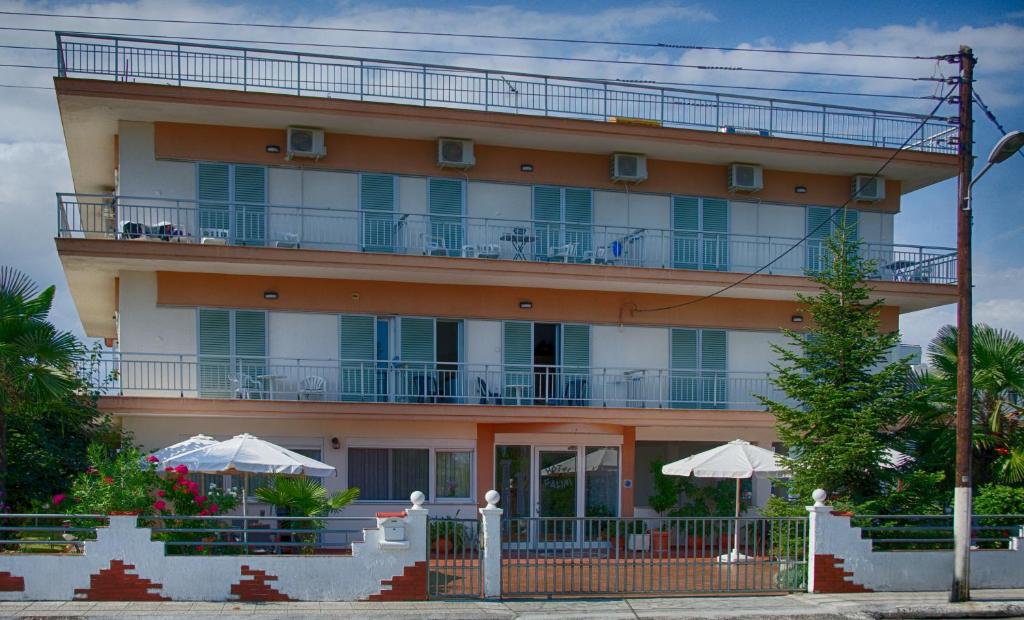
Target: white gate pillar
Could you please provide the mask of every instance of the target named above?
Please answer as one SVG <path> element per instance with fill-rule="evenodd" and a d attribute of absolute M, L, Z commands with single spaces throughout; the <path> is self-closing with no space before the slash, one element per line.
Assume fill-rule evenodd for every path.
<path fill-rule="evenodd" d="M 488 598 L 498 598 L 501 594 L 501 518 L 503 510 L 497 507 L 501 495 L 493 489 L 485 493 L 486 507 L 478 509 L 482 519 L 482 581 L 483 597 Z"/>

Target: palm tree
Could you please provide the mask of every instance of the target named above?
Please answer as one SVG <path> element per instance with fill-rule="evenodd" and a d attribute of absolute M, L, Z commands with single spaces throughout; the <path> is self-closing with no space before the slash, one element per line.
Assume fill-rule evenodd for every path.
<path fill-rule="evenodd" d="M 48 321 L 56 288 L 51 286 L 41 291 L 29 277 L 16 269 L 0 266 L 0 504 L 6 499 L 7 449 L 7 415 L 23 402 L 61 399 L 73 393 L 79 385 L 74 369 L 81 352 L 81 345 L 71 333 L 59 330 Z"/>
<path fill-rule="evenodd" d="M 280 515 L 294 517 L 324 517 L 349 505 L 359 497 L 360 489 L 353 487 L 330 495 L 320 482 L 306 477 L 276 477 L 270 486 L 257 488 L 255 494 L 258 499 L 276 507 Z M 321 529 L 325 527 L 324 521 L 319 519 L 298 521 L 283 521 L 281 525 L 282 529 L 298 529 L 302 530 Z M 316 534 L 296 535 L 296 539 L 311 543 L 315 541 Z M 312 547 L 303 547 L 303 552 L 312 553 Z"/>
<path fill-rule="evenodd" d="M 972 360 L 974 393 L 973 414 L 974 473 L 979 484 L 993 479 L 1011 483 L 1024 481 L 1024 400 L 1024 340 L 1012 332 L 980 324 L 974 326 Z M 921 384 L 932 389 L 933 398 L 931 411 L 923 416 L 926 430 L 917 438 L 925 444 L 918 447 L 921 452 L 928 452 L 935 462 L 953 463 L 955 440 L 956 379 L 958 366 L 957 345 L 957 328 L 947 325 L 940 329 L 927 348 L 931 368 L 917 377 Z"/>

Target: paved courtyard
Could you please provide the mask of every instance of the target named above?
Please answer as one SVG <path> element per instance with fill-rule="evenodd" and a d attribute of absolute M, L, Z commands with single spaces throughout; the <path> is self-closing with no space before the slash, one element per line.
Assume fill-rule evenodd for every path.
<path fill-rule="evenodd" d="M 613 599 L 544 599 L 485 602 L 442 601 L 417 603 L 277 603 L 255 604 L 167 602 L 163 603 L 71 602 L 0 603 L 0 617 L 129 618 L 213 617 L 256 616 L 272 618 L 304 618 L 314 616 L 350 618 L 380 617 L 399 618 L 524 618 L 531 619 L 554 618 L 565 620 L 569 618 L 783 618 L 820 619 L 1024 617 L 1024 590 L 990 590 L 975 592 L 974 602 L 955 606 L 947 603 L 947 592 L 826 595 L 801 594 L 780 596 Z"/>

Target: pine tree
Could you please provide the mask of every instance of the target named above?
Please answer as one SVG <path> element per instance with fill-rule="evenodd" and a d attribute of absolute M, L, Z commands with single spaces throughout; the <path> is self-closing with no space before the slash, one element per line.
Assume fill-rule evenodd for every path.
<path fill-rule="evenodd" d="M 791 493 L 807 499 L 814 488 L 825 488 L 832 497 L 858 503 L 877 494 L 887 474 L 885 451 L 894 441 L 893 431 L 902 417 L 915 407 L 921 396 L 908 388 L 910 372 L 908 359 L 890 362 L 890 354 L 899 343 L 899 332 L 881 332 L 880 311 L 884 299 L 871 300 L 871 290 L 864 282 L 875 270 L 874 262 L 863 258 L 851 228 L 837 223 L 836 232 L 824 242 L 820 271 L 808 271 L 808 276 L 822 288 L 815 296 L 798 295 L 810 319 L 804 332 L 784 330 L 787 346 L 772 345 L 780 360 L 774 364 L 773 384 L 787 396 L 786 401 L 757 397 L 775 415 L 777 435 L 790 451 L 786 460 L 793 476 L 786 483 Z"/>

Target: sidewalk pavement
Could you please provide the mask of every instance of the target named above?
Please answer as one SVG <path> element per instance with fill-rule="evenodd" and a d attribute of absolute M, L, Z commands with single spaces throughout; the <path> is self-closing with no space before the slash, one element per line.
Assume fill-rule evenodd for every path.
<path fill-rule="evenodd" d="M 521 599 L 497 601 L 437 601 L 413 603 L 275 603 L 253 604 L 241 603 L 137 602 L 0 602 L 0 617 L 127 618 L 192 618 L 251 616 L 266 618 L 305 618 L 317 616 L 348 618 L 416 618 L 501 619 L 510 618 L 567 620 L 573 618 L 693 618 L 697 619 L 754 618 L 797 618 L 804 620 L 919 618 L 989 618 L 1024 617 L 1024 589 L 974 591 L 974 601 L 963 604 L 948 604 L 946 592 L 912 593 L 819 594 L 797 594 L 781 596 L 753 596 L 607 599 Z"/>

